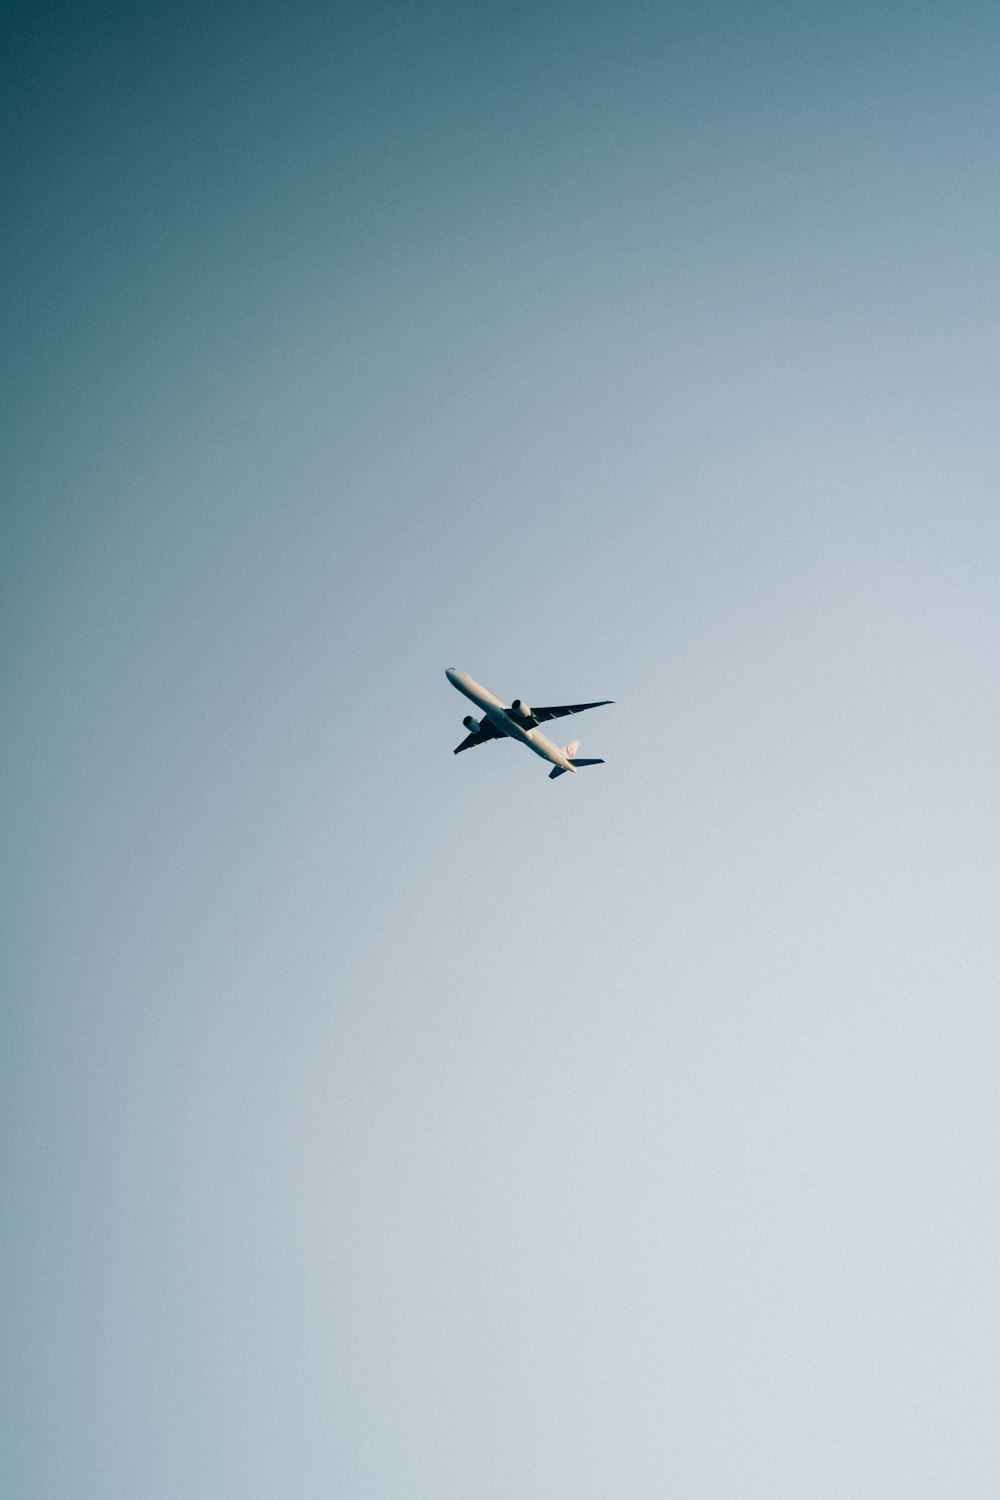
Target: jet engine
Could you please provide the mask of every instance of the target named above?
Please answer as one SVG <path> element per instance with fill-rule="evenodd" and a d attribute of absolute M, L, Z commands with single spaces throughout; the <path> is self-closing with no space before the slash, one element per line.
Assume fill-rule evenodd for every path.
<path fill-rule="evenodd" d="M 512 705 L 513 712 L 523 718 L 531 718 L 531 709 L 519 699 L 515 699 Z"/>
<path fill-rule="evenodd" d="M 481 726 L 479 722 L 470 715 L 463 718 L 463 724 L 470 733 L 475 734 L 479 733 Z"/>

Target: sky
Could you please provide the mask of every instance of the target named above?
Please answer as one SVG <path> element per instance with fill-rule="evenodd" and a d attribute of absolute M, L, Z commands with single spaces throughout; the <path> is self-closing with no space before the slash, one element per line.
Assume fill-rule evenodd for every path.
<path fill-rule="evenodd" d="M 519 1496 L 691 1500 L 993 1500 L 1000 1484 L 1000 954 L 998 236 L 1000 14 L 992 4 L 618 3 L 108 6 L 83 1 L 7 12 L 0 92 L 5 233 L 0 258 L 2 828 L 2 1492 L 23 1500 L 512 1499 Z M 603 766 L 550 783 L 542 762 L 502 742 L 453 758 L 468 707 L 444 679 L 452 664 L 528 704 L 615 699 L 570 727 Z"/>

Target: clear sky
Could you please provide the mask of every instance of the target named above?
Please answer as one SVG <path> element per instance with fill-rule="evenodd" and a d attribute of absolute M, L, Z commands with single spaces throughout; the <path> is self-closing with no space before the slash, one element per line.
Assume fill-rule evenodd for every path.
<path fill-rule="evenodd" d="M 1000 425 L 998 421 L 1000 13 L 994 4 L 657 3 L 73 6 L 43 2 L 8 20 L 2 51 L 2 773 L 3 1494 L 22 1500 L 563 1500 L 993 1500 L 1000 1491 L 1000 775 Z M 467 706 L 443 678 L 449 664 L 472 672 L 507 701 L 617 700 L 570 726 L 604 766 L 551 783 L 537 758 L 500 743 L 453 758 Z"/>

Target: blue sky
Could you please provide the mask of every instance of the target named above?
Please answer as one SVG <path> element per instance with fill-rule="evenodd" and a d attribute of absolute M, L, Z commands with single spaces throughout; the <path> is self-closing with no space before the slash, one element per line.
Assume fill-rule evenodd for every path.
<path fill-rule="evenodd" d="M 27 1497 L 467 1497 L 994 1497 L 998 1479 L 998 796 L 997 15 L 987 6 L 440 6 L 37 9 L 8 23 L 4 70 L 3 526 L 4 876 L 5 1492 Z M 550 784 L 539 761 L 500 744 L 453 759 L 466 706 L 443 679 L 448 664 L 471 671 L 507 701 L 616 700 L 572 729 L 605 766 Z"/>

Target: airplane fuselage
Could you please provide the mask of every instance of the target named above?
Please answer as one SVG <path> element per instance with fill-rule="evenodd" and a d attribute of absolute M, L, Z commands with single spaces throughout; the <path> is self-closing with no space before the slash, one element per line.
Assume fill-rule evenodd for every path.
<path fill-rule="evenodd" d="M 500 733 L 525 745 L 539 756 L 564 771 L 577 772 L 577 768 L 569 757 L 536 727 L 526 728 L 517 721 L 506 705 L 469 674 L 449 667 L 445 674 L 454 687 L 470 700 Z"/>

